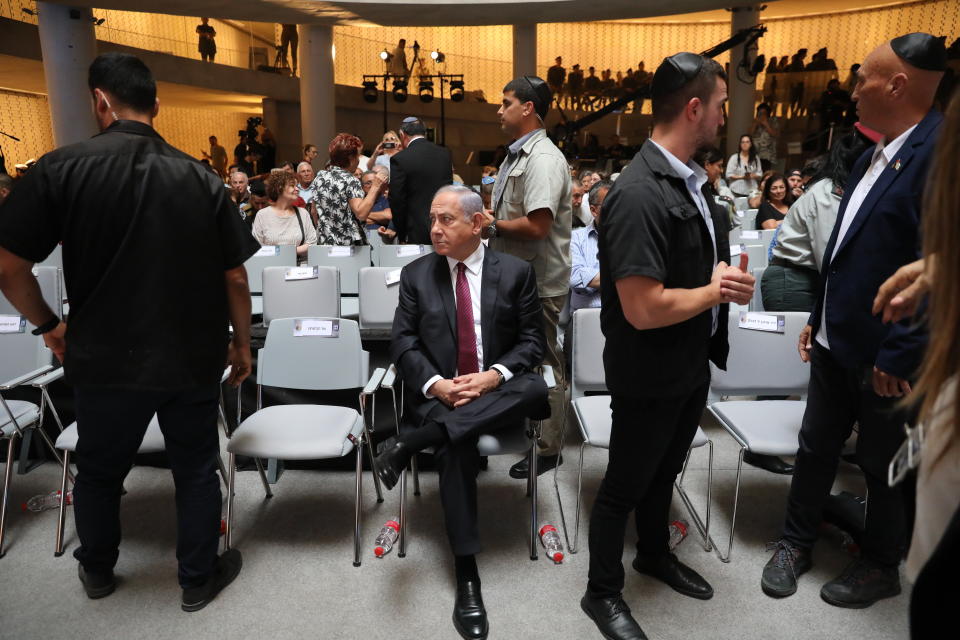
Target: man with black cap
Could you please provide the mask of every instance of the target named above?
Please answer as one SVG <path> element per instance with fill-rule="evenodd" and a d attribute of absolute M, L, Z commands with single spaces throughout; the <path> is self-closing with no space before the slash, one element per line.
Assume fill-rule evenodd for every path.
<path fill-rule="evenodd" d="M 812 567 L 811 552 L 836 472 L 840 452 L 854 425 L 858 424 L 857 461 L 865 475 L 869 498 L 860 557 L 821 589 L 821 597 L 832 605 L 859 609 L 901 592 L 898 568 L 906 543 L 912 515 L 908 488 L 887 486 L 887 468 L 904 439 L 904 423 L 912 417 L 900 408 L 900 399 L 908 395 L 926 344 L 926 331 L 907 320 L 888 325 L 871 313 L 875 290 L 901 265 L 919 259 L 919 232 L 922 195 L 942 116 L 931 108 L 947 62 L 943 42 L 927 34 L 913 33 L 888 41 L 869 54 L 857 73 L 857 83 L 853 95 L 861 122 L 884 137 L 860 157 L 849 176 L 835 227 L 825 252 L 816 302 L 807 327 L 801 333 L 798 347 L 802 361 L 811 363 L 810 382 L 784 528 L 773 555 L 762 572 L 762 591 L 773 597 L 791 596 L 797 589 L 797 578 Z"/>
<path fill-rule="evenodd" d="M 754 278 L 746 273 L 743 257 L 739 269 L 723 262 L 729 251 L 725 208 L 715 204 L 708 190 L 706 171 L 691 159 L 696 149 L 715 140 L 727 97 L 725 72 L 717 62 L 693 53 L 680 53 L 663 60 L 651 83 L 654 131 L 608 193 L 598 225 L 601 292 L 601 326 L 606 339 L 603 358 L 612 414 L 608 465 L 592 511 L 589 536 L 590 564 L 588 587 L 580 605 L 607 639 L 634 640 L 646 637 L 623 600 L 624 571 L 622 561 L 625 528 L 630 511 L 634 511 L 638 538 L 634 570 L 662 581 L 681 594 L 700 599 L 711 599 L 714 589 L 692 569 L 680 562 L 668 549 L 668 520 L 673 484 L 697 430 L 707 396 L 710 359 L 719 367 L 726 367 L 728 302 L 747 303 L 753 294 Z"/>
<path fill-rule="evenodd" d="M 553 469 L 562 462 L 560 451 L 565 411 L 563 357 L 557 343 L 559 316 L 569 294 L 570 254 L 569 250 L 572 227 L 572 185 L 568 164 L 563 154 L 547 136 L 543 122 L 552 100 L 552 93 L 544 80 L 534 76 L 523 76 L 513 80 L 504 87 L 502 104 L 498 112 L 503 131 L 514 140 L 508 148 L 508 155 L 499 168 L 492 198 L 493 210 L 485 212 L 484 238 L 490 238 L 490 248 L 514 255 L 530 263 L 536 273 L 538 290 L 542 307 L 545 338 L 544 364 L 553 368 L 558 385 L 550 391 L 551 418 L 543 422 L 538 454 L 538 475 Z M 524 457 L 510 468 L 510 476 L 516 479 L 527 479 L 529 471 L 528 457 Z"/>

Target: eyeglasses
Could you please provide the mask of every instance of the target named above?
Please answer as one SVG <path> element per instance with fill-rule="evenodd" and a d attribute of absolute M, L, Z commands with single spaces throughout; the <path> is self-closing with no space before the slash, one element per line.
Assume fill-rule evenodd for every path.
<path fill-rule="evenodd" d="M 663 95 L 673 93 L 695 79 L 702 69 L 704 62 L 704 58 L 697 54 L 686 52 L 681 52 L 665 58 L 656 71 L 652 84 L 651 91 L 653 95 Z"/>

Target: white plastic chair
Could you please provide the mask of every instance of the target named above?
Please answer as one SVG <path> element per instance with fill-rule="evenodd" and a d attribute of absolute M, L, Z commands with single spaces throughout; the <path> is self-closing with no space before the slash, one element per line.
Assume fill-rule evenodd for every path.
<path fill-rule="evenodd" d="M 761 287 L 761 280 L 766 267 L 756 267 L 750 270 L 751 274 L 755 279 L 755 288 L 753 297 L 749 304 L 749 311 L 763 312 L 764 310 Z"/>
<path fill-rule="evenodd" d="M 730 352 L 727 363 L 727 370 L 723 371 L 711 364 L 711 389 L 721 396 L 806 395 L 809 379 L 809 365 L 801 362 L 796 349 L 797 337 L 810 318 L 807 312 L 788 312 L 763 314 L 783 318 L 783 334 L 739 328 L 739 313 L 730 311 L 729 332 Z M 722 400 L 708 406 L 709 411 L 740 446 L 733 506 L 726 555 L 716 548 L 718 555 L 723 562 L 729 562 L 733 544 L 744 452 L 775 456 L 795 456 L 797 451 L 799 433 L 806 404 L 806 400 L 761 400 L 734 401 Z"/>
<path fill-rule="evenodd" d="M 378 264 L 375 266 L 395 268 L 400 268 L 413 261 L 433 251 L 432 245 L 401 245 L 383 245 L 378 251 Z"/>
<path fill-rule="evenodd" d="M 307 263 L 313 265 L 336 267 L 340 273 L 340 289 L 342 294 L 357 295 L 359 291 L 359 275 L 360 269 L 371 266 L 371 249 L 370 245 L 354 246 L 341 246 L 315 245 L 308 248 Z"/>
<path fill-rule="evenodd" d="M 262 272 L 264 268 L 272 266 L 287 267 L 293 267 L 297 265 L 296 247 L 289 245 L 271 246 L 274 252 L 270 253 L 271 245 L 264 245 L 258 253 L 248 259 L 244 264 L 247 273 L 249 289 L 251 294 L 252 315 L 257 316 L 263 314 L 263 301 L 261 295 L 263 290 L 262 279 Z"/>
<path fill-rule="evenodd" d="M 399 298 L 399 279 L 401 268 L 379 267 L 367 267 L 360 270 L 359 317 L 359 324 L 362 331 L 389 335 L 392 325 Z"/>
<path fill-rule="evenodd" d="M 575 311 L 573 315 L 571 385 L 571 404 L 583 441 L 580 447 L 579 457 L 574 542 L 570 543 L 555 470 L 554 481 L 567 543 L 571 553 L 577 553 L 580 522 L 580 509 L 584 452 L 586 446 L 609 449 L 612 420 L 609 395 L 585 395 L 589 392 L 608 392 L 602 357 L 605 341 L 600 325 L 600 308 L 586 308 Z M 712 547 L 709 530 L 710 522 L 713 461 L 713 443 L 698 426 L 675 486 L 703 540 L 702 545 L 705 551 L 710 551 Z M 708 445 L 708 474 L 705 519 L 701 519 L 683 486 L 691 450 Z"/>
<path fill-rule="evenodd" d="M 39 404 L 23 400 L 9 400 L 3 397 L 3 392 L 33 383 L 55 369 L 53 355 L 45 345 L 41 336 L 35 336 L 30 333 L 36 327 L 19 314 L 8 300 L 0 293 L 0 318 L 5 329 L 0 334 L 0 380 L 6 381 L 0 384 L 0 441 L 6 440 L 8 445 L 0 508 L 0 559 L 5 553 L 3 549 L 7 510 L 14 458 L 18 440 L 22 440 L 26 445 L 34 432 L 39 434 L 58 461 L 60 457 L 43 428 L 44 407 L 48 396 L 42 388 Z M 62 299 L 61 272 L 56 266 L 33 267 L 43 299 L 58 316 L 62 315 Z"/>
<path fill-rule="evenodd" d="M 529 469 L 527 485 L 527 495 L 531 501 L 529 540 L 530 560 L 538 560 L 537 536 L 538 518 L 537 442 L 540 434 L 540 421 L 526 420 L 523 429 L 504 429 L 491 433 L 481 435 L 478 439 L 477 448 L 480 456 L 512 455 L 527 454 L 529 462 Z M 399 379 L 395 366 L 391 365 L 384 376 L 380 386 L 389 390 L 392 395 L 397 434 L 400 434 L 400 422 L 402 407 L 398 402 L 397 391 L 402 389 L 402 383 Z M 400 503 L 398 557 L 406 557 L 406 470 L 403 470 L 398 483 L 400 488 Z M 557 384 L 551 367 L 544 365 L 541 370 L 548 389 L 553 389 Z M 412 456 L 411 465 L 414 476 L 415 495 L 420 495 L 418 471 L 416 464 L 416 456 Z"/>
<path fill-rule="evenodd" d="M 372 465 L 373 454 L 365 414 L 366 400 L 376 391 L 385 371 L 377 368 L 368 378 L 369 354 L 362 350 L 358 325 L 353 320 L 329 318 L 279 318 L 272 321 L 267 333 L 265 346 L 258 351 L 257 382 L 257 411 L 244 420 L 232 435 L 227 446 L 229 454 L 229 470 L 225 548 L 231 547 L 236 455 L 293 460 L 310 460 L 342 457 L 356 451 L 356 489 L 355 493 L 354 566 L 360 566 L 361 509 L 362 505 L 362 446 L 366 442 Z M 359 410 L 333 405 L 299 404 L 262 407 L 262 389 L 263 385 L 302 390 L 329 390 L 362 389 L 359 395 Z M 378 501 L 382 501 L 379 480 L 374 472 Z M 294 335 L 299 329 L 310 335 Z M 313 334 L 308 327 L 319 328 Z"/>
<path fill-rule="evenodd" d="M 340 296 L 338 271 L 335 267 L 310 265 L 299 267 L 267 267 L 263 269 L 263 324 L 267 328 L 273 319 L 284 317 L 340 317 Z M 307 277 L 301 277 L 306 273 L 312 273 Z"/>

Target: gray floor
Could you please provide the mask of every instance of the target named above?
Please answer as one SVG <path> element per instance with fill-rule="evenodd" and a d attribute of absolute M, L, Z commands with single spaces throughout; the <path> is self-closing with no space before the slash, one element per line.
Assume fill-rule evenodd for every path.
<path fill-rule="evenodd" d="M 450 619 L 453 600 L 452 564 L 443 532 L 434 472 L 423 474 L 423 496 L 411 499 L 411 537 L 407 558 L 374 559 L 371 544 L 380 524 L 398 512 L 396 489 L 377 505 L 370 474 L 364 474 L 363 567 L 352 568 L 352 473 L 343 472 L 287 471 L 275 488 L 276 497 L 265 503 L 256 473 L 239 473 L 235 545 L 243 552 L 244 568 L 236 582 L 205 610 L 190 615 L 180 611 L 174 552 L 175 532 L 172 483 L 167 470 L 137 466 L 129 476 L 123 507 L 124 538 L 117 572 L 121 581 L 115 595 L 94 602 L 84 598 L 70 553 L 76 545 L 71 513 L 68 517 L 67 555 L 53 557 L 56 512 L 21 513 L 17 506 L 31 496 L 57 487 L 58 468 L 48 463 L 28 475 L 14 477 L 6 557 L 0 560 L 0 638 L 299 638 L 456 638 Z M 759 587 L 760 570 L 768 556 L 764 544 L 778 535 L 789 479 L 746 467 L 732 563 L 723 564 L 689 537 L 678 550 L 680 557 L 703 574 L 715 587 L 716 597 L 706 602 L 686 598 L 628 568 L 625 597 L 651 638 L 677 639 L 706 638 L 845 638 L 907 638 L 908 593 L 860 611 L 837 609 L 819 599 L 819 586 L 839 572 L 848 560 L 836 539 L 823 539 L 815 551 L 815 568 L 802 578 L 797 595 L 779 602 L 764 596 Z M 478 558 L 493 637 L 539 639 L 600 637 L 577 605 L 586 581 L 588 558 L 585 548 L 557 567 L 544 559 L 531 563 L 526 549 L 527 509 L 522 484 L 506 477 L 512 458 L 492 459 L 489 471 L 481 474 L 480 506 L 485 552 Z M 715 539 L 723 543 L 731 505 L 737 450 L 732 440 L 705 416 L 703 426 L 716 443 L 714 483 Z M 584 475 L 585 521 L 604 466 L 606 451 L 587 449 Z M 568 516 L 572 516 L 576 483 L 576 446 L 568 445 L 559 480 Z M 706 449 L 694 453 L 687 481 L 695 501 L 702 505 L 706 468 Z M 559 524 L 556 496 L 547 475 L 541 486 L 541 520 Z M 850 467 L 842 470 L 837 487 L 861 489 Z M 632 559 L 631 533 L 627 533 L 626 564 Z M 580 538 L 584 548 L 588 528 L 584 522 Z"/>

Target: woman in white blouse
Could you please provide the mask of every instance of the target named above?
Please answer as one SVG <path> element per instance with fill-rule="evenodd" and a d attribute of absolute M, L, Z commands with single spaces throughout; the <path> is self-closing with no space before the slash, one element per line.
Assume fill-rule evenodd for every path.
<path fill-rule="evenodd" d="M 736 196 L 743 197 L 749 196 L 758 186 L 757 180 L 761 177 L 762 173 L 761 163 L 750 135 L 745 134 L 740 137 L 738 153 L 732 155 L 727 162 L 726 173 L 729 188 Z"/>
<path fill-rule="evenodd" d="M 252 232 L 256 240 L 262 245 L 295 245 L 298 263 L 305 262 L 309 246 L 317 243 L 317 234 L 308 212 L 302 208 L 292 205 L 299 195 L 296 175 L 286 172 L 272 172 L 266 180 L 266 194 L 273 204 L 259 211 L 254 221 Z"/>

